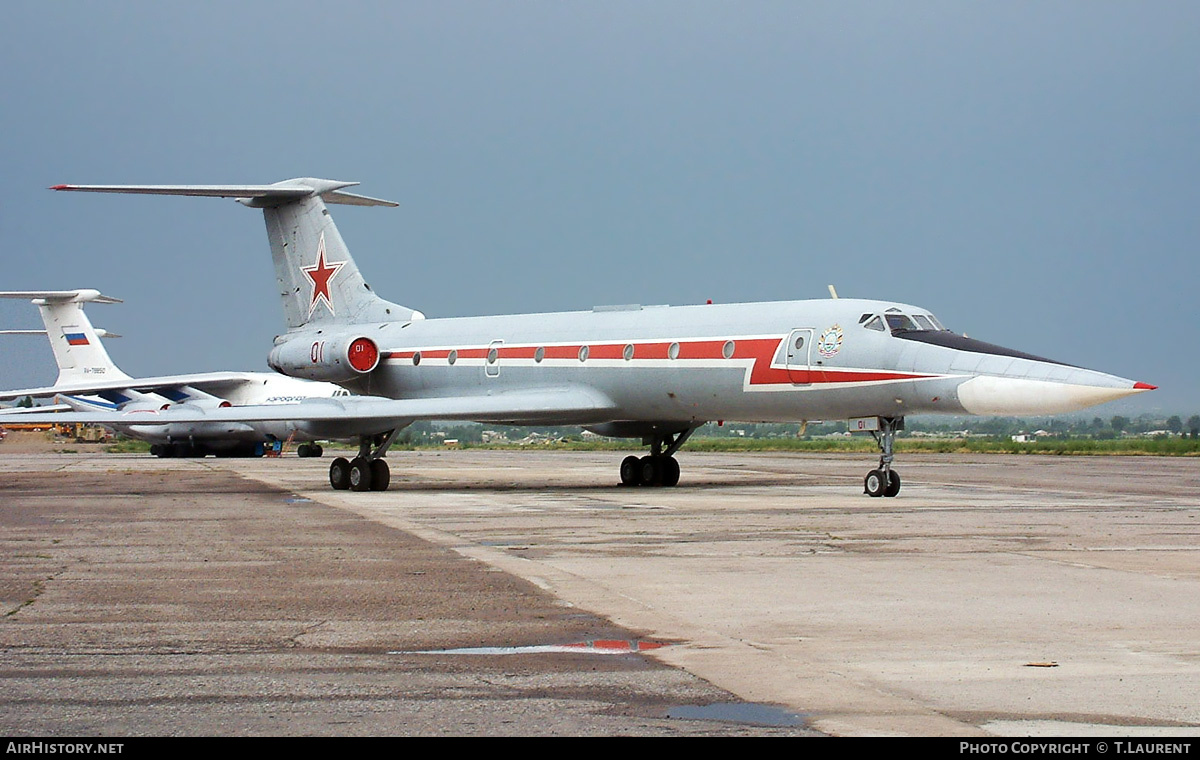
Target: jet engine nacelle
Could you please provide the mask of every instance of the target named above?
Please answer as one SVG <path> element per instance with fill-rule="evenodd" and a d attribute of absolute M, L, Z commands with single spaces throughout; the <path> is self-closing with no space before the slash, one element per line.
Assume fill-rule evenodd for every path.
<path fill-rule="evenodd" d="M 216 398 L 195 398 L 182 402 L 162 403 L 158 408 L 162 410 L 175 409 L 187 411 L 206 411 L 223 408 L 231 407 L 232 403 L 227 400 Z"/>
<path fill-rule="evenodd" d="M 352 334 L 333 335 L 311 334 L 307 336 L 298 336 L 275 347 L 269 354 L 268 364 L 276 371 L 289 376 L 334 383 L 345 382 L 373 371 L 378 365 L 381 357 L 378 347 L 374 341 L 364 336 Z"/>

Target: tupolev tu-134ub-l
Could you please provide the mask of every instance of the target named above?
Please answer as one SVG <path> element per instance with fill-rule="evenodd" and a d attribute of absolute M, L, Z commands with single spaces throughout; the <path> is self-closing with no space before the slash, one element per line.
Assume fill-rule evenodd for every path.
<path fill-rule="evenodd" d="M 619 468 L 622 484 L 674 486 L 681 476 L 675 454 L 696 428 L 709 421 L 784 422 L 848 418 L 852 430 L 870 431 L 880 445 L 879 465 L 865 476 L 865 492 L 872 496 L 896 496 L 901 481 L 893 466 L 893 441 L 907 414 L 1027 415 L 1065 413 L 1154 389 L 1150 385 L 989 344 L 946 330 L 930 310 L 886 300 L 831 299 L 670 307 L 599 307 L 591 311 L 436 319 L 379 297 L 364 281 L 325 205 L 397 206 L 390 202 L 345 191 L 356 183 L 304 178 L 266 185 L 217 185 L 55 186 L 56 190 L 233 198 L 263 212 L 287 328 L 269 353 L 269 366 L 289 376 L 336 383 L 362 396 L 316 399 L 280 408 L 249 406 L 193 411 L 169 409 L 144 415 L 139 424 L 167 424 L 192 420 L 251 421 L 291 418 L 314 435 L 350 424 L 358 431 L 359 455 L 331 463 L 330 482 L 335 489 L 385 490 L 391 477 L 383 456 L 402 427 L 421 419 L 455 419 L 515 425 L 577 425 L 606 436 L 640 438 L 650 453 L 626 457 Z M 79 414 L 82 421 L 121 422 L 119 418 Z"/>

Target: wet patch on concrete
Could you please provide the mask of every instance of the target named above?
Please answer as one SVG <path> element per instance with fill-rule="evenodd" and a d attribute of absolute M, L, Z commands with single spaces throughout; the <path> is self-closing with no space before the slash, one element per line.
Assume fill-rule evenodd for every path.
<path fill-rule="evenodd" d="M 702 705 L 693 705 L 674 707 L 668 710 L 667 716 L 674 719 L 716 721 L 758 726 L 792 727 L 808 725 L 807 717 L 776 706 L 754 703 L 727 702 Z"/>

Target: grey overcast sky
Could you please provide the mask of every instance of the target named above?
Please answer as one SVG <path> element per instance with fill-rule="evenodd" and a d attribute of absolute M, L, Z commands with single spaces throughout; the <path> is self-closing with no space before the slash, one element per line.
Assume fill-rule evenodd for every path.
<path fill-rule="evenodd" d="M 7 2 L 0 56 L 0 234 L 4 242 L 0 290 L 95 287 L 126 302 L 89 308 L 94 323 L 127 336 L 107 346 L 129 374 L 264 368 L 272 337 L 282 329 L 261 214 L 228 200 L 53 193 L 45 188 L 57 183 L 266 183 L 303 175 L 362 181 L 362 193 L 399 201 L 397 209 L 333 207 L 338 226 L 375 291 L 433 317 L 590 308 L 596 304 L 726 302 L 827 297 L 828 282 L 842 294 L 924 305 L 958 333 L 1161 386 L 1158 391 L 1095 413 L 1200 413 L 1200 262 L 1200 2 L 770 2 L 622 2 L 64 2 Z M 38 337 L 0 337 L 0 387 L 52 383 L 56 373 L 48 345 Z M 40 327 L 31 304 L 1 301 L 0 327 Z"/>

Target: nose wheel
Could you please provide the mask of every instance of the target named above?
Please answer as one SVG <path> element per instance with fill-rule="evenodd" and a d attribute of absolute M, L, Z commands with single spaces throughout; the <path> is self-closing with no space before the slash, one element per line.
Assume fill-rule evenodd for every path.
<path fill-rule="evenodd" d="M 894 497 L 899 493 L 901 486 L 900 476 L 892 468 L 894 439 L 897 431 L 903 429 L 903 417 L 899 418 L 879 418 L 880 430 L 871 432 L 881 451 L 879 467 L 870 471 L 864 479 L 864 492 L 871 497 Z"/>
<path fill-rule="evenodd" d="M 900 477 L 896 471 L 890 469 L 886 471 L 877 469 L 869 472 L 864 480 L 864 492 L 873 497 L 894 497 L 899 493 L 901 482 Z"/>

